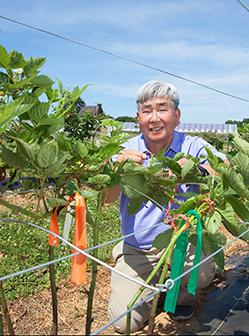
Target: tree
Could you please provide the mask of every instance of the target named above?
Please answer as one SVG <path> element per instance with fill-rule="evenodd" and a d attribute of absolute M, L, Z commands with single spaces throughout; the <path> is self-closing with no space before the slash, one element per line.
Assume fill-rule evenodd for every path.
<path fill-rule="evenodd" d="M 115 120 L 122 122 L 132 122 L 136 123 L 136 119 L 135 117 L 125 116 L 119 116 L 121 117 L 117 117 Z"/>
<path fill-rule="evenodd" d="M 84 101 L 80 98 L 79 98 L 72 107 L 69 113 L 65 119 L 65 125 L 64 129 L 68 134 L 69 136 L 74 138 L 78 140 L 82 140 L 89 139 L 93 140 L 98 132 L 100 131 L 101 125 L 101 120 L 105 118 L 105 115 L 93 115 L 90 111 L 86 111 L 81 115 L 79 115 L 79 111 L 86 105 Z"/>

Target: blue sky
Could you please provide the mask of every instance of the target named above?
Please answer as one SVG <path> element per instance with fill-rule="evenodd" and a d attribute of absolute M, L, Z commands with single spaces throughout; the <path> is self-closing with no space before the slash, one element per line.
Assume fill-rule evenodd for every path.
<path fill-rule="evenodd" d="M 1 2 L 0 14 L 38 27 L 121 55 L 203 83 L 229 93 L 249 99 L 249 13 L 234 0 L 122 0 L 77 0 L 71 1 L 59 0 L 12 0 Z M 101 102 L 105 112 L 115 117 L 123 115 L 136 116 L 135 96 L 139 87 L 148 80 L 157 79 L 172 83 L 177 87 L 180 95 L 180 106 L 182 113 L 182 122 L 221 123 L 229 119 L 240 120 L 249 116 L 249 103 L 229 98 L 175 78 L 80 46 L 0 19 L 0 43 L 10 50 L 14 49 L 23 53 L 25 57 L 36 56 L 44 56 L 48 59 L 42 71 L 55 80 L 59 77 L 63 82 L 65 87 L 72 88 L 77 85 L 82 86 L 87 83 L 91 84 L 81 96 L 89 106 Z M 243 0 L 245 4 L 249 5 L 249 0 Z"/>

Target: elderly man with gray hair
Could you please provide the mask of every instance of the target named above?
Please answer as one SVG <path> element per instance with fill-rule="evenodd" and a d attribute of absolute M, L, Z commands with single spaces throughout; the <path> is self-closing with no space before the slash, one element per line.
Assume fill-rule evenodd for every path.
<path fill-rule="evenodd" d="M 225 160 L 225 156 L 199 137 L 194 137 L 179 132 L 174 129 L 179 125 L 181 113 L 179 107 L 179 96 L 175 87 L 171 84 L 155 81 L 150 81 L 142 86 L 137 93 L 137 118 L 141 133 L 124 144 L 124 150 L 116 160 L 121 161 L 129 159 L 146 167 L 153 155 L 165 150 L 164 155 L 172 158 L 180 151 L 198 158 L 206 154 L 205 146 L 209 146 L 215 155 Z M 124 273 L 137 280 L 145 281 L 160 258 L 163 252 L 152 247 L 153 240 L 158 234 L 170 228 L 163 223 L 164 215 L 154 204 L 149 201 L 142 205 L 140 209 L 133 215 L 128 215 L 128 197 L 121 193 L 119 187 L 115 187 L 108 192 L 107 202 L 115 201 L 120 195 L 120 211 L 122 234 L 126 235 L 133 232 L 134 234 L 115 246 L 113 250 L 113 256 L 116 262 L 115 269 Z M 111 279 L 111 293 L 109 305 L 110 318 L 114 319 L 123 313 L 132 298 L 140 286 L 116 273 L 112 272 Z M 189 319 L 194 313 L 194 297 L 189 295 L 186 289 L 186 285 L 189 276 L 185 276 L 182 281 L 176 309 L 172 317 L 177 320 Z M 131 331 L 134 332 L 142 328 L 148 321 L 151 303 L 150 301 L 141 305 L 131 313 Z M 199 271 L 198 288 L 205 288 L 211 283 L 215 275 L 215 267 L 213 261 L 209 260 L 200 266 Z M 193 259 L 194 249 L 193 245 L 189 245 L 185 265 L 185 270 L 193 266 Z M 124 317 L 114 324 L 115 330 L 121 333 L 125 333 L 126 318 Z M 209 164 L 203 159 L 201 168 L 206 172 L 212 172 Z M 152 292 L 146 288 L 140 298 L 144 298 Z M 197 187 L 190 185 L 187 191 L 198 192 Z M 156 276 L 150 284 L 156 284 L 159 280 Z M 186 186 L 182 186 L 180 192 L 186 191 Z M 186 159 L 182 159 L 178 162 L 183 165 Z M 143 228 L 148 228 L 148 230 L 140 232 Z"/>

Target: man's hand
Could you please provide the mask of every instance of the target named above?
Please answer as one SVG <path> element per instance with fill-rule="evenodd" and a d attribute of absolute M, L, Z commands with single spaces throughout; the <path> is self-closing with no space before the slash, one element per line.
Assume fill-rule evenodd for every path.
<path fill-rule="evenodd" d="M 147 158 L 146 154 L 142 152 L 134 150 L 126 149 L 117 157 L 117 161 L 121 162 L 122 161 L 130 159 L 131 160 L 139 164 L 143 164 L 145 159 Z"/>

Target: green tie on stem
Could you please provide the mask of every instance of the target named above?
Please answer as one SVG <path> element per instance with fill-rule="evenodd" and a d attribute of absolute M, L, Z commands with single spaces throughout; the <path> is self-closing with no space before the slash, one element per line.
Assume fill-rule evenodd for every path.
<path fill-rule="evenodd" d="M 183 273 L 186 254 L 187 252 L 188 240 L 189 228 L 179 236 L 177 240 L 172 262 L 170 278 L 173 280 L 175 279 Z M 195 217 L 197 221 L 197 239 L 194 259 L 193 266 L 197 265 L 200 261 L 202 248 L 202 226 L 200 216 L 196 210 L 189 210 L 186 215 L 189 216 L 191 215 Z M 167 293 L 164 306 L 164 311 L 174 313 L 176 306 L 181 284 L 181 279 L 178 279 L 173 288 Z M 188 283 L 187 289 L 190 294 L 195 295 L 198 283 L 198 267 L 197 267 L 191 271 L 190 277 Z M 181 222 L 181 228 L 184 224 L 184 221 Z"/>

